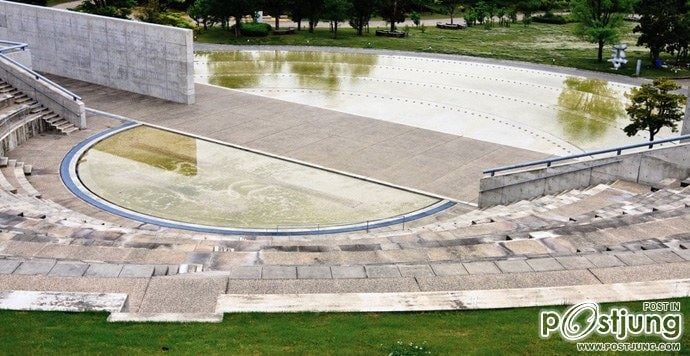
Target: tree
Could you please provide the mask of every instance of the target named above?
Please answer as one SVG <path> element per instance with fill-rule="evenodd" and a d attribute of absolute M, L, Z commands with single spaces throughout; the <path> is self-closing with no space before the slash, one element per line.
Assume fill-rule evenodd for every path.
<path fill-rule="evenodd" d="M 305 0 L 304 5 L 303 11 L 304 9 L 303 15 L 308 19 L 309 23 L 309 32 L 313 32 L 315 27 L 318 23 L 321 17 L 323 10 L 324 4 L 324 0 Z"/>
<path fill-rule="evenodd" d="M 379 0 L 377 4 L 377 10 L 378 14 L 386 21 L 390 24 L 390 31 L 392 32 L 396 30 L 396 23 L 405 22 L 406 13 L 411 5 L 409 0 Z"/>
<path fill-rule="evenodd" d="M 636 44 L 643 45 L 650 49 L 650 56 L 653 61 L 659 59 L 661 52 L 674 45 L 677 40 L 679 35 L 676 31 L 681 27 L 684 20 L 684 16 L 687 11 L 685 8 L 685 0 L 641 0 L 635 7 L 636 12 L 641 16 L 639 24 L 632 30 L 636 33 L 641 33 Z"/>
<path fill-rule="evenodd" d="M 355 29 L 358 35 L 363 35 L 364 28 L 367 27 L 370 20 L 373 15 L 375 7 L 374 5 L 374 1 L 370 0 L 351 0 L 351 5 L 349 8 L 349 22 L 351 26 Z"/>
<path fill-rule="evenodd" d="M 196 23 L 198 27 L 201 23 L 205 31 L 208 27 L 208 25 L 212 18 L 212 0 L 197 0 L 187 9 L 187 13 Z"/>
<path fill-rule="evenodd" d="M 284 14 L 289 4 L 286 0 L 263 0 L 263 7 L 269 15 L 275 18 L 275 29 L 279 29 L 279 20 L 280 16 Z"/>
<path fill-rule="evenodd" d="M 351 4 L 350 6 L 349 0 L 325 0 L 323 14 L 324 18 L 332 22 L 333 26 L 333 39 L 337 38 L 337 34 L 338 26 L 339 22 L 345 21 L 347 19 Z"/>
<path fill-rule="evenodd" d="M 531 23 L 532 19 L 531 19 L 533 12 L 539 8 L 540 4 L 540 0 L 523 0 L 519 1 L 515 4 L 516 10 L 522 12 L 523 16 L 523 24 L 526 26 Z"/>
<path fill-rule="evenodd" d="M 435 4 L 439 6 L 444 13 L 449 15 L 450 17 L 450 24 L 453 24 L 454 16 L 456 12 L 461 6 L 461 1 L 459 0 L 435 0 Z"/>
<path fill-rule="evenodd" d="M 137 2 L 134 0 L 85 0 L 75 8 L 76 11 L 98 15 L 119 18 L 127 18 L 131 14 L 132 8 Z"/>
<path fill-rule="evenodd" d="M 685 95 L 672 93 L 672 92 L 681 88 L 678 84 L 671 80 L 665 79 L 658 79 L 650 84 L 645 84 L 638 88 L 632 89 L 631 93 L 627 95 L 631 102 L 626 111 L 630 117 L 632 123 L 624 128 L 625 133 L 629 136 L 634 136 L 640 131 L 649 131 L 649 140 L 653 141 L 655 136 L 663 127 L 669 127 L 673 132 L 677 132 L 677 126 L 678 122 L 682 121 L 684 115 L 683 108 L 686 99 Z"/>
<path fill-rule="evenodd" d="M 627 13 L 632 10 L 633 0 L 571 0 L 572 15 L 578 23 L 576 30 L 576 34 L 598 45 L 598 53 L 597 58 L 598 62 L 603 62 L 603 51 L 604 45 L 613 43 L 618 40 L 620 28 L 623 23 L 623 13 Z"/>
<path fill-rule="evenodd" d="M 235 37 L 241 37 L 241 29 L 243 17 L 248 14 L 254 14 L 257 6 L 257 2 L 253 0 L 213 0 L 213 11 L 221 18 L 221 22 L 226 23 L 229 17 L 234 17 L 235 21 L 234 29 Z"/>
<path fill-rule="evenodd" d="M 304 15 L 307 0 L 290 0 L 289 4 L 291 20 L 297 23 L 297 29 L 301 31 L 301 25 Z"/>

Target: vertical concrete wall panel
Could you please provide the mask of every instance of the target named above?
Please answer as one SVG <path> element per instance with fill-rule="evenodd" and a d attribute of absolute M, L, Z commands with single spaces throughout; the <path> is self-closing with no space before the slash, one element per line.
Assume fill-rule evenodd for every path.
<path fill-rule="evenodd" d="M 193 36 L 190 30 L 98 16 L 57 9 L 0 1 L 0 39 L 28 43 L 32 52 L 33 69 L 43 72 L 71 78 L 172 101 L 190 104 L 194 103 L 193 52 Z"/>

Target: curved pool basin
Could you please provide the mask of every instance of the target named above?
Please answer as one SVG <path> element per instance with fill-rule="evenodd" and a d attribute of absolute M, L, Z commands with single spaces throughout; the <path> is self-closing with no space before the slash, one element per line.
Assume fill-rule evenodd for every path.
<path fill-rule="evenodd" d="M 630 85 L 525 68 L 445 59 L 402 56 L 324 52 L 259 51 L 197 53 L 195 61 L 196 81 L 265 96 L 467 137 L 555 155 L 565 155 L 592 149 L 642 141 L 644 134 L 628 138 L 622 129 L 627 123 L 625 108 Z M 670 133 L 662 132 L 661 137 Z"/>
<path fill-rule="evenodd" d="M 247 230 L 275 230 L 314 229 L 327 231 L 329 227 L 339 227 L 363 224 L 375 225 L 384 222 L 397 223 L 397 218 L 403 215 L 408 221 L 442 209 L 453 204 L 439 198 L 293 162 L 203 139 L 142 125 L 134 125 L 93 140 L 72 153 L 74 163 L 66 162 L 72 172 L 66 173 L 81 186 L 74 189 L 78 195 L 92 195 L 98 207 L 130 218 L 175 227 L 211 227 L 205 231 L 215 232 Z"/>

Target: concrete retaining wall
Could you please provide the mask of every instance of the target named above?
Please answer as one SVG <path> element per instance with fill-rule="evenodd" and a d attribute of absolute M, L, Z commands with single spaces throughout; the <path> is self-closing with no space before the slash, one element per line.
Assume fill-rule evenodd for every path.
<path fill-rule="evenodd" d="M 41 80 L 36 80 L 33 75 L 5 59 L 0 57 L 0 78 L 20 91 L 37 101 L 77 127 L 81 129 L 86 128 L 84 103 L 78 100 L 74 101 L 72 97 Z"/>
<path fill-rule="evenodd" d="M 0 39 L 28 43 L 32 52 L 33 69 L 39 71 L 177 102 L 189 104 L 194 103 L 193 50 L 193 36 L 190 30 L 98 16 L 57 9 L 0 1 Z"/>
<path fill-rule="evenodd" d="M 556 194 L 573 189 L 579 189 L 598 184 L 611 182 L 617 180 L 625 180 L 650 185 L 655 184 L 666 178 L 686 179 L 690 174 L 690 143 L 617 156 L 559 165 L 546 168 L 517 172 L 498 176 L 482 178 L 480 182 L 479 207 L 484 208 L 497 205 L 503 205 L 551 194 Z"/>
<path fill-rule="evenodd" d="M 0 156 L 6 156 L 8 152 L 12 150 L 27 141 L 32 137 L 37 135 L 47 130 L 47 125 L 43 120 L 37 119 L 39 120 L 33 120 L 13 129 L 13 130 L 6 135 L 0 136 Z M 9 122 L 7 125 L 11 125 Z"/>

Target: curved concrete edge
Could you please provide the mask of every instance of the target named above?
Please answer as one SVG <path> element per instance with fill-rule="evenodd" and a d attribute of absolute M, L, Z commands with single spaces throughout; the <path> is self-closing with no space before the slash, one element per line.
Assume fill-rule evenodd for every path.
<path fill-rule="evenodd" d="M 147 224 L 202 233 L 206 233 L 226 235 L 281 236 L 337 234 L 362 231 L 402 224 L 423 218 L 440 212 L 452 207 L 458 203 L 452 201 L 439 199 L 438 202 L 418 210 L 405 214 L 388 218 L 352 224 L 311 228 L 265 229 L 219 227 L 181 222 L 152 216 L 136 212 L 119 206 L 101 198 L 90 191 L 82 184 L 76 172 L 76 168 L 79 160 L 88 149 L 101 140 L 126 130 L 145 124 L 134 121 L 129 121 L 121 117 L 124 122 L 121 126 L 108 129 L 100 132 L 75 145 L 65 156 L 60 165 L 60 178 L 69 191 L 82 200 L 104 211 L 132 220 Z M 243 149 L 214 140 L 212 142 L 235 148 Z M 198 137 L 177 131 L 170 131 L 182 134 Z M 283 158 L 268 155 L 277 159 Z M 320 167 L 313 167 L 320 170 Z"/>
<path fill-rule="evenodd" d="M 284 295 L 268 294 L 226 294 L 219 296 L 215 313 L 240 313 L 251 312 L 268 313 L 301 312 L 408 312 L 514 308 L 565 305 L 575 304 L 586 301 L 601 303 L 622 302 L 642 300 L 653 300 L 686 297 L 690 296 L 690 279 L 590 285 L 505 289 L 438 292 L 370 293 L 318 294 L 288 294 Z"/>
<path fill-rule="evenodd" d="M 507 66 L 525 69 L 541 71 L 559 74 L 596 78 L 618 83 L 637 86 L 650 82 L 650 79 L 626 76 L 621 74 L 610 73 L 593 71 L 568 67 L 515 60 L 471 56 L 467 55 L 426 52 L 420 52 L 386 49 L 320 46 L 280 45 L 236 45 L 204 43 L 194 42 L 194 52 L 235 51 L 295 51 L 341 53 L 364 54 L 373 54 L 393 56 L 400 56 L 435 59 L 462 61 L 482 64 Z"/>
<path fill-rule="evenodd" d="M 123 293 L 92 293 L 70 292 L 30 291 L 17 291 L 13 290 L 4 292 L 0 291 L 0 310 L 37 311 L 91 312 L 101 312 L 103 311 L 113 313 L 120 312 L 127 309 L 127 305 L 128 295 Z"/>

